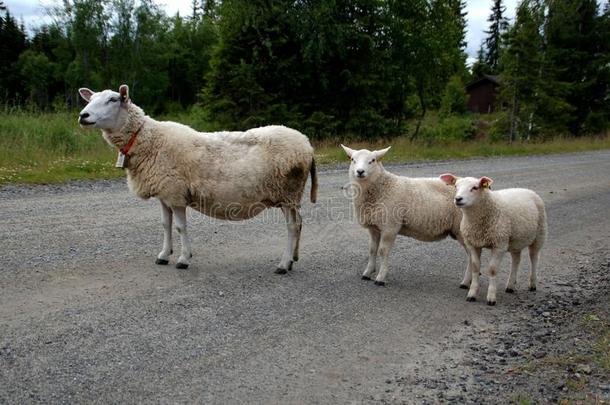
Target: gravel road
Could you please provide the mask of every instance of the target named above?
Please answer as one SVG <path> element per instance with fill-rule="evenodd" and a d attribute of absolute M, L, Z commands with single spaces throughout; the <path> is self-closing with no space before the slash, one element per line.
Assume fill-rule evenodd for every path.
<path fill-rule="evenodd" d="M 270 210 L 250 221 L 235 223 L 216 221 L 191 211 L 189 220 L 194 256 L 188 271 L 153 264 L 162 243 L 159 202 L 139 200 L 128 192 L 124 181 L 81 182 L 59 186 L 8 186 L 0 189 L 0 403 L 254 403 L 481 402 L 486 394 L 501 402 L 514 399 L 515 389 L 488 390 L 485 369 L 494 372 L 501 387 L 510 363 L 537 353 L 541 348 L 506 344 L 500 348 L 516 355 L 476 356 L 471 346 L 495 349 L 496 337 L 527 323 L 529 339 L 546 327 L 535 320 L 560 308 L 568 315 L 576 296 L 599 297 L 607 304 L 610 223 L 610 151 L 545 156 L 485 159 L 386 166 L 393 173 L 414 176 L 435 176 L 448 171 L 461 175 L 490 175 L 496 189 L 515 186 L 535 189 L 547 203 L 550 236 L 542 253 L 538 292 L 527 292 L 527 260 L 523 261 L 516 294 L 506 294 L 500 287 L 496 307 L 484 305 L 485 276 L 478 302 L 467 303 L 466 291 L 458 288 L 466 262 L 462 248 L 452 239 L 429 244 L 399 237 L 392 251 L 386 288 L 359 279 L 367 260 L 367 232 L 352 221 L 350 203 L 340 189 L 348 180 L 345 166 L 321 170 L 319 204 L 305 203 L 301 258 L 288 275 L 273 274 L 287 235 L 280 210 Z M 499 273 L 499 287 L 507 280 L 509 261 L 506 257 Z M 541 393 L 543 402 L 557 400 L 563 391 Z M 601 384 L 600 395 L 609 395 Z"/>

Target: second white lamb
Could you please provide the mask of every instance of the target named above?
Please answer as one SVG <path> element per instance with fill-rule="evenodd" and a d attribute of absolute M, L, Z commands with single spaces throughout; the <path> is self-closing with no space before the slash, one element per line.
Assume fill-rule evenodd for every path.
<path fill-rule="evenodd" d="M 439 177 L 448 185 L 455 185 L 455 205 L 461 209 L 463 214 L 460 230 L 470 254 L 472 279 L 467 297 L 467 301 L 475 301 L 479 287 L 480 260 L 482 248 L 491 249 L 491 257 L 488 270 L 489 282 L 487 297 L 487 305 L 496 305 L 496 278 L 498 269 L 505 253 L 510 252 L 512 259 L 512 266 L 506 289 L 510 293 L 514 292 L 522 249 L 529 248 L 530 265 L 529 290 L 536 291 L 538 261 L 541 249 L 546 239 L 547 231 L 547 220 L 544 202 L 533 190 L 519 188 L 513 188 L 494 191 L 490 189 L 493 180 L 485 176 L 479 179 L 471 177 L 458 178 L 452 174 L 444 174 Z"/>

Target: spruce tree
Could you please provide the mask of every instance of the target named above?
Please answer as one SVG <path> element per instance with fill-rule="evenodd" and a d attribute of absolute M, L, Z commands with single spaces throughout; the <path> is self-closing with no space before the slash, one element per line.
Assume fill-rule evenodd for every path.
<path fill-rule="evenodd" d="M 471 68 L 471 74 L 473 79 L 477 79 L 482 78 L 485 74 L 489 74 L 490 70 L 486 63 L 486 57 L 483 44 L 481 44 L 479 48 L 477 53 L 477 57 Z"/>
<path fill-rule="evenodd" d="M 502 47 L 502 38 L 508 28 L 508 20 L 503 16 L 506 10 L 502 0 L 495 0 L 489 17 L 487 21 L 490 23 L 489 30 L 485 31 L 487 37 L 485 41 L 486 47 L 486 56 L 485 63 L 489 68 L 489 73 L 496 74 L 499 72 L 499 63 Z"/>
<path fill-rule="evenodd" d="M 548 48 L 547 52 L 550 63 L 557 67 L 554 76 L 555 80 L 562 83 L 569 88 L 565 100 L 573 107 L 574 111 L 570 118 L 569 127 L 571 134 L 578 135 L 600 129 L 596 126 L 595 109 L 604 108 L 608 96 L 599 85 L 603 80 L 605 68 L 603 60 L 607 53 L 607 45 L 600 36 L 598 12 L 598 3 L 594 0 L 575 0 L 555 1 L 547 0 L 548 10 L 545 30 Z"/>

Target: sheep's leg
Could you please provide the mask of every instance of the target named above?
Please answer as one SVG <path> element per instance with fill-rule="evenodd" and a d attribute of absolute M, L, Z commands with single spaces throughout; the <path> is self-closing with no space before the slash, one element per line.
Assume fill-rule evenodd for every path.
<path fill-rule="evenodd" d="M 181 254 L 176 264 L 176 268 L 181 269 L 186 269 L 189 265 L 189 261 L 192 256 L 190 243 L 187 232 L 186 207 L 173 207 L 173 212 L 175 216 L 176 220 L 176 231 L 180 234 L 181 244 Z"/>
<path fill-rule="evenodd" d="M 379 245 L 381 234 L 378 229 L 372 228 L 368 228 L 370 236 L 369 251 L 369 258 L 367 266 L 362 276 L 362 279 L 367 280 L 371 280 L 371 275 L 375 272 L 376 266 L 376 261 Z"/>
<path fill-rule="evenodd" d="M 162 222 L 164 230 L 164 235 L 163 246 L 162 250 L 158 255 L 156 260 L 156 264 L 163 265 L 168 265 L 170 255 L 173 253 L 172 248 L 172 211 L 170 207 L 161 202 L 162 214 Z"/>
<path fill-rule="evenodd" d="M 381 255 L 382 262 L 380 266 L 380 269 L 375 281 L 375 284 L 381 286 L 385 285 L 385 279 L 389 269 L 388 266 L 388 261 L 389 254 L 394 243 L 397 235 L 397 230 L 390 230 L 388 231 L 382 231 L 380 238 L 380 245 L 378 251 L 380 257 Z"/>
<path fill-rule="evenodd" d="M 496 280 L 498 270 L 502 259 L 506 251 L 502 249 L 494 248 L 492 251 L 489 267 L 489 282 L 487 296 L 487 304 L 492 306 L 496 304 L 496 293 L 497 289 Z"/>
<path fill-rule="evenodd" d="M 520 265 L 521 257 L 521 251 L 517 252 L 511 252 L 512 262 L 511 266 L 511 270 L 507 284 L 506 289 L 506 293 L 514 293 L 516 287 L 516 283 L 518 271 Z"/>
<path fill-rule="evenodd" d="M 296 246 L 298 242 L 297 242 L 300 231 L 300 221 L 297 222 L 296 210 L 294 208 L 281 206 L 281 208 L 286 220 L 288 235 L 288 239 L 286 247 L 281 260 L 277 267 L 275 272 L 278 274 L 284 274 L 291 270 Z"/>
<path fill-rule="evenodd" d="M 469 257 L 470 253 L 468 249 L 464 244 L 463 246 L 466 252 L 468 258 L 468 262 L 462 282 L 460 284 L 460 288 L 464 289 L 468 289 L 471 283 L 472 277 L 472 263 Z"/>
<path fill-rule="evenodd" d="M 529 291 L 536 291 L 537 281 L 537 270 L 539 259 L 540 249 L 537 247 L 531 247 L 531 245 L 529 249 L 530 262 Z"/>
<path fill-rule="evenodd" d="M 481 248 L 477 248 L 469 247 L 470 264 L 469 266 L 471 270 L 471 281 L 469 290 L 467 296 L 467 301 L 476 301 L 476 297 L 478 293 L 479 287 L 480 263 L 481 252 Z"/>
<path fill-rule="evenodd" d="M 296 224 L 296 228 L 295 243 L 293 253 L 293 261 L 296 262 L 299 260 L 299 249 L 300 241 L 302 226 L 302 218 L 298 209 L 298 208 L 291 209 Z"/>

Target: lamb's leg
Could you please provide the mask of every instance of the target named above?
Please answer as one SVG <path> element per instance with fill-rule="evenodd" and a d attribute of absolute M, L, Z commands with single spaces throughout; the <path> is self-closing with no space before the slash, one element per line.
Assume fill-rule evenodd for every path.
<path fill-rule="evenodd" d="M 460 288 L 464 289 L 468 289 L 471 283 L 472 277 L 472 263 L 469 257 L 470 253 L 468 249 L 464 244 L 463 246 L 466 252 L 468 258 L 468 262 L 462 282 L 460 284 Z"/>
<path fill-rule="evenodd" d="M 296 217 L 293 212 L 293 208 L 281 206 L 281 208 L 286 220 L 288 235 L 288 239 L 286 247 L 281 260 L 277 267 L 275 272 L 278 274 L 284 274 L 291 270 L 294 256 L 296 242 L 298 237 L 299 229 L 296 219 Z"/>
<path fill-rule="evenodd" d="M 172 207 L 176 220 L 176 227 L 177 231 L 180 235 L 181 243 L 181 254 L 176 264 L 176 268 L 181 269 L 186 269 L 189 265 L 189 261 L 192 256 L 190 243 L 187 232 L 186 207 Z"/>
<path fill-rule="evenodd" d="M 362 276 L 362 279 L 367 280 L 371 280 L 371 275 L 375 272 L 376 266 L 376 261 L 379 245 L 381 234 L 377 229 L 373 228 L 368 228 L 370 236 L 369 251 L 369 258 L 367 266 Z"/>
<path fill-rule="evenodd" d="M 170 207 L 161 202 L 162 214 L 162 222 L 164 230 L 164 235 L 163 246 L 162 250 L 158 255 L 156 260 L 156 264 L 163 265 L 167 265 L 169 261 L 169 258 L 172 253 L 172 211 Z"/>
<path fill-rule="evenodd" d="M 537 281 L 537 270 L 539 259 L 540 249 L 536 246 L 530 246 L 529 250 L 530 262 L 529 291 L 536 291 Z"/>
<path fill-rule="evenodd" d="M 511 252 L 512 262 L 511 266 L 511 270 L 507 284 L 506 289 L 506 293 L 514 293 L 516 287 L 516 283 L 518 271 L 520 265 L 521 257 L 521 251 L 517 252 Z"/>
<path fill-rule="evenodd" d="M 479 287 L 480 261 L 481 253 L 481 249 L 477 248 L 469 247 L 470 267 L 472 274 L 470 286 L 467 296 L 467 301 L 476 301 L 476 297 L 478 293 Z"/>
<path fill-rule="evenodd" d="M 502 259 L 506 251 L 503 249 L 494 248 L 492 250 L 489 267 L 489 282 L 487 296 L 487 304 L 492 306 L 496 304 L 496 294 L 497 288 L 496 279 L 498 270 Z"/>
<path fill-rule="evenodd" d="M 385 230 L 381 232 L 380 240 L 380 244 L 378 252 L 381 257 L 382 261 L 379 272 L 374 283 L 381 286 L 385 285 L 385 279 L 389 269 L 388 266 L 388 261 L 389 254 L 394 243 L 398 232 L 392 229 L 393 230 Z"/>

